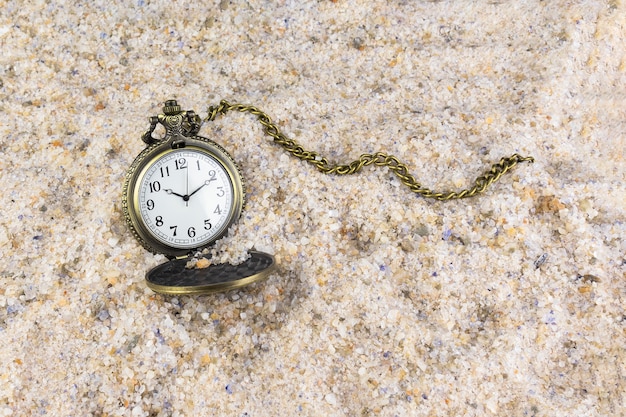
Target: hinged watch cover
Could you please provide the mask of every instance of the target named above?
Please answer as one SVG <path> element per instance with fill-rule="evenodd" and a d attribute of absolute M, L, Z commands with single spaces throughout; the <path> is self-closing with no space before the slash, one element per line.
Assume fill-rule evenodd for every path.
<path fill-rule="evenodd" d="M 171 260 L 152 269 L 146 274 L 147 286 L 156 292 L 167 294 L 199 294 L 230 290 L 242 287 L 265 278 L 275 269 L 275 261 L 273 256 L 263 252 L 255 251 L 249 251 L 249 256 L 242 264 L 234 265 L 225 263 L 211 264 L 206 268 L 187 268 L 190 258 L 180 258 Z"/>

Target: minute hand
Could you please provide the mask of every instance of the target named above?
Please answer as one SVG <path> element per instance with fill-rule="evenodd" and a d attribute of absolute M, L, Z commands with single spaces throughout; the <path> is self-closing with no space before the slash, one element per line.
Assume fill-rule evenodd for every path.
<path fill-rule="evenodd" d="M 189 197 L 193 196 L 195 194 L 201 189 L 206 186 L 210 184 L 210 183 L 213 179 L 209 180 L 207 180 L 199 187 L 190 194 L 187 196 Z"/>

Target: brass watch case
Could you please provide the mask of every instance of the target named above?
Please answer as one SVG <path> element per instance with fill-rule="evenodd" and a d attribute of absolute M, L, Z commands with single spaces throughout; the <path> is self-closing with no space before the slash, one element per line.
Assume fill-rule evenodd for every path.
<path fill-rule="evenodd" d="M 227 151 L 218 144 L 211 140 L 197 135 L 187 136 L 181 141 L 179 137 L 171 136 L 162 141 L 151 144 L 137 156 L 127 172 L 123 187 L 122 205 L 125 219 L 134 236 L 145 249 L 153 253 L 161 253 L 170 258 L 175 258 L 185 256 L 209 246 L 225 235 L 232 224 L 240 217 L 245 205 L 245 183 L 239 168 Z M 163 244 L 152 235 L 142 219 L 139 210 L 139 188 L 142 179 L 150 166 L 160 158 L 168 153 L 177 151 L 182 148 L 201 152 L 215 159 L 224 169 L 228 173 L 233 189 L 233 203 L 227 217 L 227 221 L 211 240 L 196 248 L 178 248 Z"/>

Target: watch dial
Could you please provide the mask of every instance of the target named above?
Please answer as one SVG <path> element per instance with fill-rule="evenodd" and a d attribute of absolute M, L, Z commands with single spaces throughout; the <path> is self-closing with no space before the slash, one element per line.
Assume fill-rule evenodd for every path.
<path fill-rule="evenodd" d="M 229 225 L 234 202 L 234 195 L 231 177 L 221 163 L 211 155 L 201 150 L 185 148 L 168 152 L 160 157 L 146 168 L 138 184 L 138 198 L 140 215 L 148 231 L 160 242 L 171 247 L 185 249 L 192 249 L 205 246 L 223 235 Z"/>

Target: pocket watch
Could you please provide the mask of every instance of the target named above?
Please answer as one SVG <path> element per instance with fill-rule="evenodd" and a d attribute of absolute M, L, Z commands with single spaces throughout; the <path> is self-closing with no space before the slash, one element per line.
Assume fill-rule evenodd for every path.
<path fill-rule="evenodd" d="M 245 204 L 245 184 L 238 166 L 226 150 L 214 141 L 197 135 L 201 125 L 201 119 L 192 111 L 183 111 L 174 99 L 165 102 L 162 114 L 150 118 L 150 127 L 141 137 L 147 146 L 136 158 L 127 172 L 123 188 L 123 209 L 126 220 L 136 239 L 150 252 L 165 254 L 171 261 L 153 269 L 146 274 L 147 285 L 155 291 L 168 294 L 202 293 L 236 288 L 264 278 L 269 275 L 274 266 L 274 259 L 271 255 L 251 250 L 247 260 L 238 265 L 211 264 L 206 268 L 199 268 L 189 261 L 194 254 L 211 245 L 226 234 L 229 228 L 240 216 Z M 164 138 L 155 138 L 153 133 L 159 123 L 165 128 Z"/>
<path fill-rule="evenodd" d="M 275 267 L 274 256 L 254 250 L 250 251 L 247 260 L 238 265 L 222 264 L 209 264 L 208 268 L 188 267 L 193 254 L 210 246 L 227 233 L 229 228 L 240 216 L 245 205 L 245 184 L 238 166 L 226 150 L 212 140 L 197 135 L 203 122 L 211 121 L 231 110 L 255 115 L 266 134 L 291 155 L 312 165 L 324 174 L 346 175 L 358 173 L 366 165 L 386 166 L 411 192 L 422 197 L 443 201 L 473 197 L 482 193 L 493 183 L 520 162 L 534 162 L 533 157 L 516 154 L 503 158 L 475 180 L 472 186 L 458 191 L 434 191 L 422 185 L 396 157 L 383 152 L 361 155 L 358 159 L 346 164 L 334 164 L 315 152 L 304 149 L 298 142 L 285 136 L 267 114 L 254 106 L 230 103 L 223 100 L 216 106 L 210 106 L 207 117 L 203 120 L 192 110 L 183 111 L 174 99 L 165 102 L 162 114 L 150 118 L 150 127 L 141 137 L 147 146 L 136 158 L 129 169 L 124 183 L 122 204 L 126 220 L 135 237 L 149 251 L 166 255 L 171 261 L 153 268 L 146 275 L 147 285 L 154 291 L 171 294 L 203 293 L 237 288 L 267 277 Z M 154 138 L 154 129 L 160 124 L 165 128 L 164 138 Z"/>

